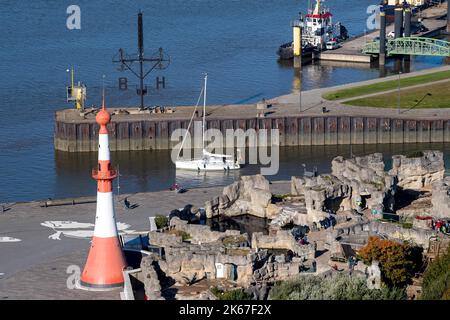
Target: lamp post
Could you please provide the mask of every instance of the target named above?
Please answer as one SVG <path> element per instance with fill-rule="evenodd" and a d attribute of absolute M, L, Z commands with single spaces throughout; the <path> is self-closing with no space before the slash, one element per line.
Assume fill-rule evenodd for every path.
<path fill-rule="evenodd" d="M 399 71 L 398 76 L 398 94 L 397 109 L 399 115 L 400 113 L 400 79 L 401 71 Z"/>
<path fill-rule="evenodd" d="M 302 111 L 302 67 L 300 67 L 299 73 L 300 79 L 299 96 L 299 110 L 301 114 Z"/>

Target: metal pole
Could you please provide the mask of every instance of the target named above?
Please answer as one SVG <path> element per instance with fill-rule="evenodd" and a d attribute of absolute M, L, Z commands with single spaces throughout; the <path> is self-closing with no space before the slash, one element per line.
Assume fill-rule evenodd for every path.
<path fill-rule="evenodd" d="M 447 3 L 447 26 L 446 30 L 449 34 L 450 32 L 450 0 L 448 0 Z"/>
<path fill-rule="evenodd" d="M 202 133 L 202 143 L 203 141 L 202 147 L 204 151 L 205 148 L 205 138 L 206 122 L 205 120 L 206 116 L 206 101 L 207 93 L 206 95 L 207 85 L 207 73 L 205 73 L 204 82 L 204 87 L 203 106 Z"/>
<path fill-rule="evenodd" d="M 385 64 L 386 50 L 386 16 L 384 11 L 380 11 L 380 39 L 379 64 L 382 66 L 386 65 Z"/>
<path fill-rule="evenodd" d="M 404 33 L 405 37 L 410 37 L 411 35 L 411 10 L 410 8 L 406 8 L 404 12 Z"/>
<path fill-rule="evenodd" d="M 143 58 L 144 54 L 143 39 L 143 21 L 142 14 L 143 13 L 139 12 L 138 17 L 138 43 L 139 53 L 140 77 L 139 75 L 140 81 L 140 110 L 144 110 L 144 81 Z"/>
<path fill-rule="evenodd" d="M 399 38 L 403 36 L 403 8 L 395 8 L 394 12 L 395 14 L 395 18 L 394 35 L 395 39 Z"/>
<path fill-rule="evenodd" d="M 119 163 L 117 166 L 117 180 L 118 184 L 117 187 L 118 193 L 117 198 L 119 201 L 120 195 L 120 176 Z"/>
<path fill-rule="evenodd" d="M 74 68 L 72 65 L 71 74 L 71 87 L 73 91 L 74 85 Z"/>
<path fill-rule="evenodd" d="M 299 73 L 300 79 L 299 96 L 299 104 L 300 114 L 302 111 L 302 67 L 300 67 Z"/>
<path fill-rule="evenodd" d="M 400 79 L 401 71 L 399 71 L 398 76 L 398 100 L 397 109 L 399 115 L 400 113 Z"/>

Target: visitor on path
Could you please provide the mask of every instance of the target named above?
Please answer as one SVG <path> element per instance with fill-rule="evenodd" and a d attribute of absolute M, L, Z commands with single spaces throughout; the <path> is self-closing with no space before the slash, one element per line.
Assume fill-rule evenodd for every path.
<path fill-rule="evenodd" d="M 353 256 L 349 256 L 348 260 L 349 270 L 352 271 L 354 267 L 355 263 L 354 258 Z"/>
<path fill-rule="evenodd" d="M 306 235 L 305 234 L 303 238 L 304 244 L 309 244 L 308 239 Z"/>
<path fill-rule="evenodd" d="M 436 227 L 436 232 L 438 232 L 438 234 L 441 230 L 441 223 L 439 220 L 436 224 L 435 229 Z"/>
<path fill-rule="evenodd" d="M 124 205 L 126 210 L 130 209 L 130 202 L 129 202 L 127 197 L 125 197 L 124 201 Z"/>

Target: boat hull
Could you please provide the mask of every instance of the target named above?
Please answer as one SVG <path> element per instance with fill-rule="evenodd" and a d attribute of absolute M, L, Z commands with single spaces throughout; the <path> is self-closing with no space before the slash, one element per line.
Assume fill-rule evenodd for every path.
<path fill-rule="evenodd" d="M 198 160 L 184 160 L 176 161 L 175 164 L 177 170 L 205 171 L 223 171 L 236 170 L 240 169 L 240 164 L 233 161 L 228 160 L 224 162 L 211 162 L 200 159 Z"/>

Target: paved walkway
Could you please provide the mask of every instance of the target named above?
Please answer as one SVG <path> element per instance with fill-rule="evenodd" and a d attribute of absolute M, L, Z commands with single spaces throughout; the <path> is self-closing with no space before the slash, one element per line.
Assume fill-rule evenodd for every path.
<path fill-rule="evenodd" d="M 302 106 L 301 111 L 299 105 L 299 94 L 295 93 L 267 99 L 268 103 L 272 104 L 271 108 L 267 109 L 266 114 L 267 118 L 275 117 L 294 116 L 322 116 L 322 107 L 326 107 L 330 112 L 326 115 L 369 116 L 379 116 L 381 115 L 394 118 L 426 119 L 445 118 L 450 118 L 450 109 L 428 109 L 424 110 L 418 109 L 412 110 L 405 114 L 398 115 L 395 109 L 388 109 L 351 107 L 344 105 L 338 101 L 328 101 L 322 98 L 322 94 L 333 91 L 382 82 L 389 80 L 397 80 L 398 76 L 395 75 L 386 77 L 336 86 L 311 90 L 307 91 L 302 91 Z M 213 105 L 207 106 L 207 120 L 220 119 L 253 119 L 257 117 L 258 111 L 255 104 L 243 104 L 239 105 Z M 188 120 L 191 118 L 194 108 L 193 106 L 180 106 L 175 108 L 175 113 L 165 114 L 145 114 L 113 115 L 112 118 L 114 122 L 151 119 L 154 120 Z M 84 119 L 80 117 L 79 112 L 72 109 L 68 109 L 56 112 L 56 118 L 63 121 L 90 122 L 94 123 L 95 117 L 92 113 Z M 402 79 L 410 77 L 442 71 L 450 70 L 450 65 L 427 69 L 401 75 Z M 113 112 L 119 109 L 112 107 L 108 108 Z M 194 118 L 198 122 L 201 118 Z"/>
<path fill-rule="evenodd" d="M 60 257 L 35 265 L 28 269 L 17 273 L 5 279 L 0 279 L 0 300 L 21 300 L 25 299 L 52 300 L 77 300 L 120 299 L 120 290 L 109 291 L 105 292 L 94 292 L 77 289 L 69 289 L 67 282 L 71 287 L 73 283 L 72 279 L 74 272 L 70 268 L 68 273 L 68 267 L 72 265 L 80 267 L 81 272 L 86 258 L 86 250 L 80 250 L 68 255 Z"/>
<path fill-rule="evenodd" d="M 302 92 L 302 107 L 300 113 L 299 100 L 299 93 L 294 93 L 274 98 L 268 101 L 278 110 L 278 114 L 288 114 L 292 115 L 297 114 L 304 116 L 315 116 L 322 115 L 322 107 L 326 107 L 328 111 L 326 116 L 369 116 L 378 117 L 382 116 L 394 118 L 413 119 L 450 119 L 450 109 L 435 108 L 419 109 L 415 109 L 399 114 L 395 108 L 389 108 L 357 107 L 345 105 L 338 101 L 329 101 L 322 98 L 323 94 L 339 90 L 378 83 L 391 80 L 398 80 L 398 76 L 394 75 L 386 77 L 325 88 L 316 89 Z M 450 70 L 450 65 L 435 68 L 417 71 L 401 75 L 402 79 L 421 75 Z M 424 83 L 425 86 L 430 83 Z"/>

